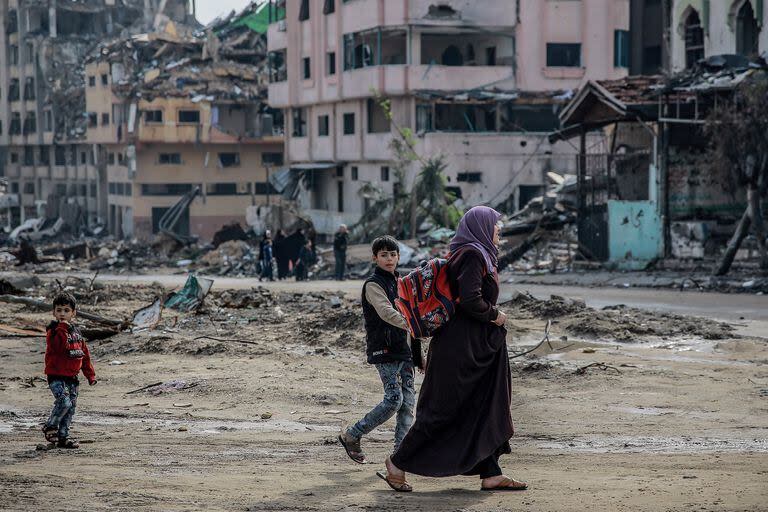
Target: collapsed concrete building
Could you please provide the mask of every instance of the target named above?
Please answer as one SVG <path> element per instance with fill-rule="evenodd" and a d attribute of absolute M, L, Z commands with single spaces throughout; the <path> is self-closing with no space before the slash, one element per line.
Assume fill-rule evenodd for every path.
<path fill-rule="evenodd" d="M 194 23 L 194 4 L 187 0 L 6 0 L 0 3 L 0 95 L 0 176 L 7 193 L 1 205 L 4 224 L 15 226 L 29 218 L 46 217 L 53 219 L 64 216 L 70 225 L 91 227 L 106 220 L 106 195 L 104 170 L 99 168 L 93 145 L 86 140 L 87 125 L 93 122 L 86 114 L 82 61 L 89 50 L 101 39 L 176 23 Z M 107 118 L 98 121 L 111 123 Z"/>
<path fill-rule="evenodd" d="M 287 166 L 279 180 L 313 220 L 319 233 L 331 233 L 340 222 L 355 223 L 371 203 L 362 191 L 374 184 L 385 194 L 409 185 L 396 179 L 390 143 L 402 127 L 416 134 L 416 151 L 425 156 L 444 154 L 448 165 L 446 174 L 451 190 L 468 205 L 483 203 L 515 210 L 543 192 L 548 172 L 575 173 L 576 149 L 568 143 L 549 143 L 546 134 L 558 126 L 557 111 L 571 96 L 572 90 L 588 79 L 624 77 L 628 70 L 629 0 L 590 2 L 522 0 L 511 1 L 419 0 L 404 2 L 369 0 L 271 1 L 268 39 L 271 63 L 269 98 L 271 106 L 284 110 L 287 122 L 286 141 Z M 391 119 L 377 100 L 377 94 L 390 101 Z M 414 165 L 408 169 L 407 180 L 412 181 L 419 169 Z"/>

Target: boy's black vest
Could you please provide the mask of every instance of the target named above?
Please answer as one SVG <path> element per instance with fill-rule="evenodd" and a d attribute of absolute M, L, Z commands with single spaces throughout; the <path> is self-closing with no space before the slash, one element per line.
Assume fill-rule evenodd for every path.
<path fill-rule="evenodd" d="M 397 280 L 396 276 L 381 269 L 377 266 L 372 274 L 365 282 L 363 288 L 362 303 L 366 334 L 367 347 L 366 351 L 368 364 L 376 364 L 400 361 L 408 361 L 412 359 L 411 350 L 407 342 L 407 332 L 386 322 L 379 317 L 375 309 L 367 300 L 365 296 L 365 286 L 369 283 L 378 284 L 385 292 L 390 302 L 394 306 L 397 295 Z"/>

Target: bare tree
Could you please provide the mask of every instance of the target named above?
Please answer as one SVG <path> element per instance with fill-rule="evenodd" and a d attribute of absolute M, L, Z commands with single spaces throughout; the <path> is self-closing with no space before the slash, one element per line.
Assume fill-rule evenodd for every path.
<path fill-rule="evenodd" d="M 762 206 L 768 186 L 768 82 L 762 80 L 747 82 L 735 90 L 731 99 L 724 105 L 715 110 L 705 126 L 705 132 L 711 140 L 710 155 L 713 165 L 729 170 L 737 186 L 746 188 L 747 196 L 747 206 L 719 264 L 714 273 L 719 276 L 727 274 L 741 244 L 748 234 L 751 228 L 756 238 L 760 256 L 760 267 L 763 272 L 768 271 L 768 254 L 764 224 L 764 215 Z"/>

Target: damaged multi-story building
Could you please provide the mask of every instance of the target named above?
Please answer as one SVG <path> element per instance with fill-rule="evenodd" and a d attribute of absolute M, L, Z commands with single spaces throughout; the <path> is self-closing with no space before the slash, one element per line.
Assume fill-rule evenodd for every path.
<path fill-rule="evenodd" d="M 627 75 L 629 62 L 629 0 L 483 0 L 385 0 L 271 0 L 268 39 L 270 54 L 270 105 L 284 110 L 286 119 L 286 153 L 289 163 L 280 183 L 302 185 L 286 187 L 312 217 L 319 232 L 329 232 L 339 222 L 355 223 L 371 200 L 359 193 L 367 184 L 381 187 L 386 194 L 405 184 L 396 183 L 390 143 L 402 127 L 411 130 L 416 136 L 416 151 L 423 156 L 445 155 L 449 188 L 468 204 L 502 205 L 513 211 L 542 192 L 548 171 L 575 173 L 577 149 L 565 142 L 549 143 L 546 134 L 558 126 L 557 110 L 572 96 L 572 90 L 589 79 L 616 79 Z M 407 174 L 411 181 L 418 170 L 414 163 Z M 390 111 L 382 107 L 380 98 L 388 100 Z"/>
<path fill-rule="evenodd" d="M 93 120 L 86 114 L 82 62 L 89 50 L 99 41 L 123 34 L 177 22 L 186 23 L 194 20 L 194 1 L 186 0 L 4 0 L 0 2 L 0 144 L 0 179 L 4 180 L 9 193 L 4 202 L 4 217 L 12 226 L 31 218 L 65 218 L 71 226 L 92 226 L 105 220 L 107 202 L 104 170 L 99 168 L 94 147 L 86 138 L 88 125 L 112 125 L 112 116 Z"/>
<path fill-rule="evenodd" d="M 209 241 L 223 225 L 235 221 L 245 224 L 248 208 L 279 202 L 268 182 L 269 169 L 283 164 L 282 128 L 279 113 L 275 116 L 267 106 L 266 40 L 264 34 L 251 29 L 248 21 L 259 15 L 257 5 L 192 37 L 181 37 L 167 32 L 141 35 L 102 44 L 87 61 L 85 71 L 88 83 L 86 94 L 88 115 L 95 120 L 88 129 L 88 140 L 99 145 L 107 176 L 108 225 L 111 233 L 119 237 L 146 239 L 161 230 L 161 219 L 180 198 L 197 190 L 198 194 L 182 212 L 173 231 L 180 237 L 192 236 Z M 111 123 L 99 122 L 111 118 Z"/>

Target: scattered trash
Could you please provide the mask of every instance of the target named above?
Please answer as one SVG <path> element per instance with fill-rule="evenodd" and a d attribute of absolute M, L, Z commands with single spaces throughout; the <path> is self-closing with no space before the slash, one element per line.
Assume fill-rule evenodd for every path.
<path fill-rule="evenodd" d="M 173 403 L 173 407 L 182 408 L 187 408 L 192 406 L 194 404 L 190 403 Z"/>
<path fill-rule="evenodd" d="M 269 419 L 273 416 L 271 412 L 266 412 L 261 414 L 261 419 Z"/>
<path fill-rule="evenodd" d="M 127 364 L 123 361 L 117 360 L 113 360 L 108 363 L 109 366 L 115 366 L 124 365 Z"/>
<path fill-rule="evenodd" d="M 152 304 L 148 306 L 135 311 L 133 315 L 132 323 L 131 324 L 133 332 L 139 332 L 145 330 L 152 330 L 158 325 L 161 319 L 163 306 L 160 299 L 156 299 Z"/>
<path fill-rule="evenodd" d="M 165 307 L 183 312 L 189 312 L 198 309 L 202 304 L 205 297 L 211 289 L 214 281 L 210 279 L 198 277 L 190 273 L 182 290 L 172 294 L 164 303 Z"/>

